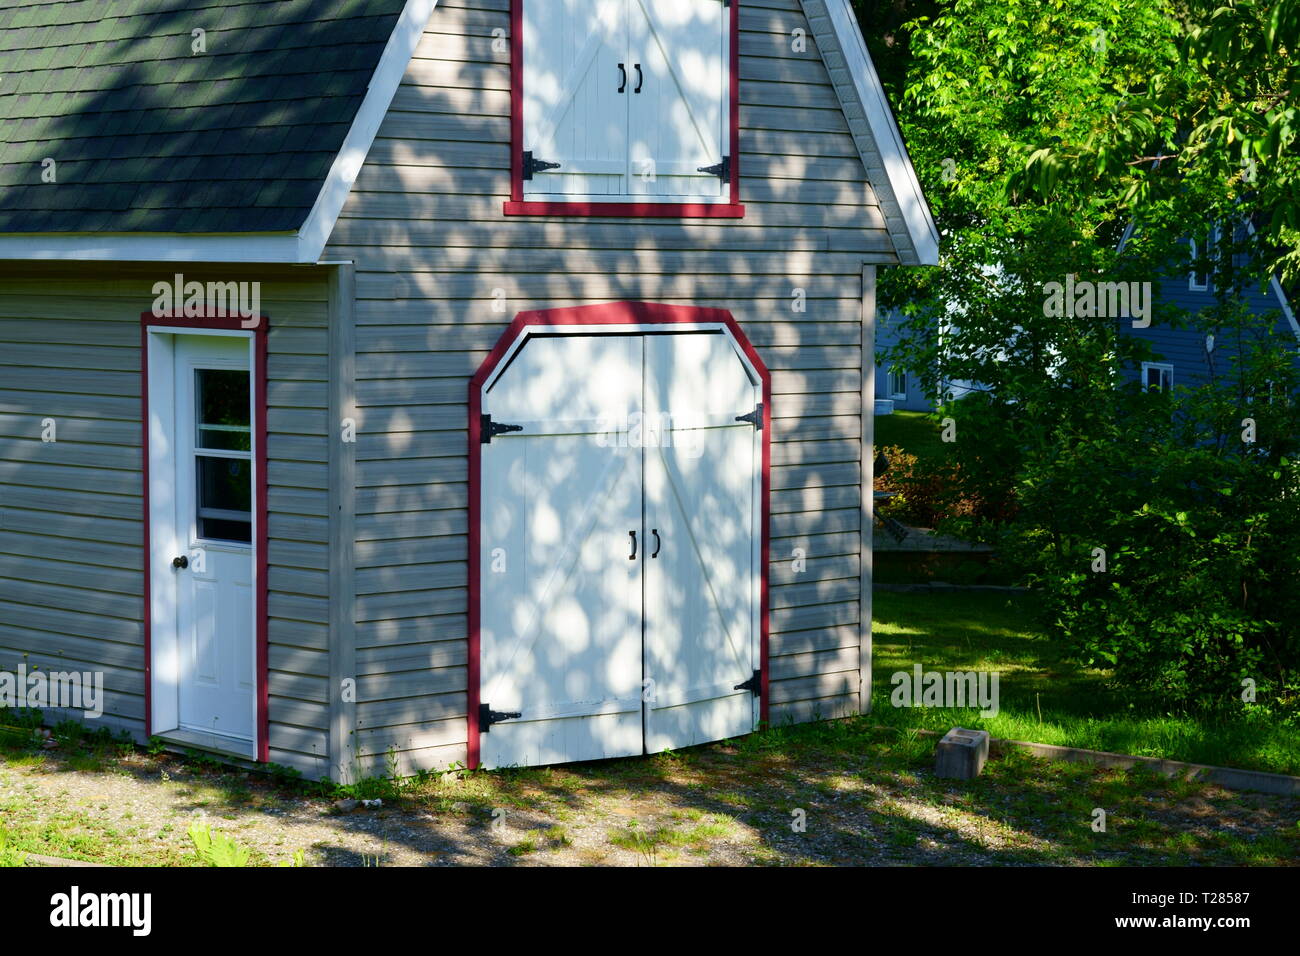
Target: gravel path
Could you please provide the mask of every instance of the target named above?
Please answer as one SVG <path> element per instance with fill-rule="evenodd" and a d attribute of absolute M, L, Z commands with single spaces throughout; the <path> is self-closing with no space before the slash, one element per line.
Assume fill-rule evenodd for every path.
<path fill-rule="evenodd" d="M 1164 780 L 1146 774 L 1044 762 L 1015 753 L 991 762 L 983 777 L 972 783 L 936 780 L 931 773 L 933 741 L 878 733 L 848 721 L 809 732 L 773 732 L 671 755 L 522 771 L 440 775 L 413 782 L 367 781 L 351 796 L 380 798 L 382 806 L 354 806 L 316 788 L 279 783 L 265 776 L 138 750 L 78 751 L 70 747 L 39 753 L 0 753 L 0 829 L 14 850 L 114 864 L 193 865 L 196 859 L 187 831 L 197 818 L 252 851 L 252 863 L 276 865 L 303 851 L 308 865 L 593 865 L 1156 864 L 1295 864 L 1300 857 L 1300 801 Z M 1106 811 L 1106 832 L 1093 829 L 1098 808 Z"/>

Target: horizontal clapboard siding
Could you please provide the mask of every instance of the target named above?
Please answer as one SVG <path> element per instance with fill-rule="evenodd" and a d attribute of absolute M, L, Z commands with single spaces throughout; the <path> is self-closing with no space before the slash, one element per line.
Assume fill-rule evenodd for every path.
<path fill-rule="evenodd" d="M 33 278 L 30 271 L 0 273 L 0 668 L 10 669 L 24 659 L 31 665 L 105 672 L 105 722 L 144 735 L 144 674 L 141 434 L 140 313 L 151 307 L 153 282 L 182 270 L 188 278 L 261 279 L 261 309 L 270 316 L 268 392 L 270 759 L 315 775 L 325 769 L 327 715 L 326 656 L 328 556 L 325 499 L 326 291 L 320 281 L 289 281 L 257 275 L 209 276 L 195 270 L 169 266 L 161 277 L 136 268 L 84 266 Z M 44 419 L 55 421 L 57 442 L 41 442 Z"/>
<path fill-rule="evenodd" d="M 745 219 L 707 221 L 508 218 L 510 81 L 508 53 L 493 51 L 494 31 L 509 33 L 508 0 L 443 0 L 437 6 L 329 243 L 326 258 L 356 262 L 357 546 L 358 742 L 362 766 L 383 769 L 389 759 L 408 771 L 465 760 L 467 381 L 517 311 L 626 299 L 726 308 L 735 315 L 773 372 L 772 619 L 772 719 L 778 721 L 856 712 L 859 572 L 861 263 L 895 261 L 891 239 L 798 0 L 748 0 L 741 6 L 741 162 Z M 808 48 L 796 53 L 791 39 L 802 29 Z M 795 549 L 807 559 L 796 571 Z"/>

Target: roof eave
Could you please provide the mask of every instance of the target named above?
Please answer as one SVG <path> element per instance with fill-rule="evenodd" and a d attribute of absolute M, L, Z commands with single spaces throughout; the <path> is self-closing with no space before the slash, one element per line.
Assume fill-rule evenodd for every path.
<path fill-rule="evenodd" d="M 812 27 L 868 174 L 874 164 L 883 169 L 884 176 L 871 179 L 902 265 L 938 265 L 940 236 L 882 85 L 873 64 L 849 0 L 802 0 L 806 15 Z M 831 46 L 843 57 L 843 75 L 837 76 Z"/>
<path fill-rule="evenodd" d="M 0 260 L 45 261 L 170 262 L 272 263 L 299 263 L 316 261 L 299 233 L 213 234 L 58 234 L 35 233 L 0 235 Z"/>

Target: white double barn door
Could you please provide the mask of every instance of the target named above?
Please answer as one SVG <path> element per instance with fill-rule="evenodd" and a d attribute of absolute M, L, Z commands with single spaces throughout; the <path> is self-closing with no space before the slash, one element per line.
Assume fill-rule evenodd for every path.
<path fill-rule="evenodd" d="M 483 766 L 531 765 L 659 752 L 751 732 L 759 716 L 759 699 L 745 684 L 759 668 L 761 433 L 749 422 L 736 420 L 761 402 L 761 388 L 723 331 L 672 334 L 533 336 L 486 389 L 482 407 L 494 425 L 519 425 L 482 446 L 480 609 L 480 698 L 489 719 L 511 714 L 479 728 Z"/>

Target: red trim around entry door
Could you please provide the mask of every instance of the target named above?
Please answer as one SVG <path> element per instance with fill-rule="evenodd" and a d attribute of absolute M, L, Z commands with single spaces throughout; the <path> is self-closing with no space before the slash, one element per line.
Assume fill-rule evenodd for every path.
<path fill-rule="evenodd" d="M 479 765 L 479 738 L 478 715 L 480 701 L 481 399 L 482 387 L 515 341 L 530 327 L 549 326 L 683 324 L 720 324 L 726 327 L 760 377 L 762 385 L 763 415 L 761 466 L 760 670 L 761 674 L 760 721 L 769 722 L 769 588 L 771 460 L 771 377 L 768 369 L 730 312 L 722 309 L 624 301 L 613 303 L 519 312 L 470 379 L 468 435 L 468 562 L 467 765 L 472 769 Z"/>
<path fill-rule="evenodd" d="M 150 522 L 148 330 L 152 327 L 191 330 L 235 330 L 251 332 L 253 344 L 253 373 L 258 400 L 254 406 L 253 427 L 256 437 L 256 483 L 254 489 L 258 534 L 255 545 L 258 586 L 256 593 L 256 719 L 258 730 L 257 762 L 269 762 L 268 607 L 267 403 L 267 339 L 270 319 L 264 314 L 247 318 L 210 309 L 205 317 L 160 317 L 149 311 L 141 313 L 141 388 L 144 592 L 145 734 L 152 734 L 151 547 Z"/>
<path fill-rule="evenodd" d="M 525 200 L 522 175 L 523 127 L 523 27 L 522 4 L 529 0 L 511 0 L 510 13 L 511 32 L 510 55 L 511 129 L 511 196 L 503 205 L 503 213 L 508 216 L 562 216 L 640 218 L 743 218 L 746 211 L 740 200 L 739 87 L 739 9 L 741 0 L 730 0 L 729 47 L 729 112 L 730 195 L 728 201 L 715 203 L 616 202 L 545 200 Z"/>

